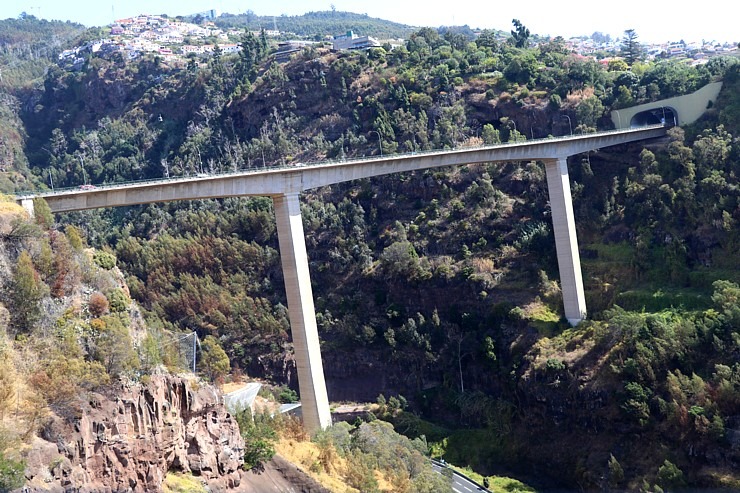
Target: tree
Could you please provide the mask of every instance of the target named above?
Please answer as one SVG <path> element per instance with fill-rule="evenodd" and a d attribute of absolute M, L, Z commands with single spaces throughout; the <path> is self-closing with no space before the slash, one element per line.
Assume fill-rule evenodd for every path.
<path fill-rule="evenodd" d="M 658 468 L 657 479 L 659 484 L 665 488 L 672 488 L 681 487 L 685 485 L 684 475 L 680 468 L 666 459 L 663 464 Z"/>
<path fill-rule="evenodd" d="M 79 251 L 83 249 L 84 244 L 80 230 L 76 226 L 72 225 L 67 225 L 64 230 L 67 237 L 69 241 L 70 245 L 75 251 Z"/>
<path fill-rule="evenodd" d="M 128 330 L 117 316 L 107 316 L 102 319 L 104 323 L 95 342 L 95 358 L 102 363 L 108 374 L 115 376 L 125 371 L 139 367 L 139 362 Z"/>
<path fill-rule="evenodd" d="M 524 48 L 528 47 L 529 43 L 529 39 L 530 33 L 529 29 L 524 26 L 518 19 L 513 19 L 512 23 L 515 29 L 511 30 L 512 38 L 514 45 L 519 48 Z"/>
<path fill-rule="evenodd" d="M 621 48 L 622 52 L 622 55 L 630 66 L 634 63 L 642 58 L 642 46 L 637 40 L 638 36 L 634 29 L 625 30 L 625 35 L 623 39 Z"/>
<path fill-rule="evenodd" d="M 604 106 L 598 97 L 594 96 L 582 99 L 576 108 L 576 113 L 579 123 L 589 127 L 596 128 L 598 120 L 604 113 Z"/>
<path fill-rule="evenodd" d="M 34 217 L 37 224 L 43 228 L 49 230 L 54 224 L 54 217 L 48 204 L 44 199 L 39 197 L 33 199 L 34 213 Z"/>
<path fill-rule="evenodd" d="M 11 457 L 5 455 L 4 451 L 0 448 L 0 491 L 10 491 L 20 487 L 24 484 L 24 480 L 25 462 L 21 460 L 16 460 Z"/>
<path fill-rule="evenodd" d="M 202 349 L 199 367 L 208 377 L 212 381 L 227 374 L 230 369 L 230 363 L 228 357 L 217 339 L 213 336 L 208 335 L 204 340 L 202 344 Z"/>
<path fill-rule="evenodd" d="M 628 64 L 623 60 L 615 59 L 609 61 L 608 66 L 608 72 L 618 72 L 627 71 L 629 68 Z"/>
<path fill-rule="evenodd" d="M 53 231 L 52 237 L 52 248 L 54 252 L 54 270 L 55 274 L 51 288 L 51 294 L 58 299 L 66 295 L 76 287 L 80 279 L 79 265 L 73 262 L 74 257 L 72 248 L 68 239 L 65 234 L 59 232 Z"/>
<path fill-rule="evenodd" d="M 475 40 L 477 46 L 482 47 L 488 47 L 494 50 L 494 51 L 498 49 L 499 44 L 496 38 L 495 31 L 486 29 L 484 29 Z"/>
<path fill-rule="evenodd" d="M 614 456 L 615 455 L 610 455 L 608 462 L 608 479 L 610 486 L 615 487 L 619 486 L 624 480 L 624 472 L 622 466 Z"/>
<path fill-rule="evenodd" d="M 489 123 L 488 123 L 483 126 L 482 134 L 481 135 L 485 144 L 489 145 L 498 144 L 501 142 L 500 134 L 498 130 Z"/>
<path fill-rule="evenodd" d="M 42 282 L 39 275 L 34 268 L 30 254 L 24 250 L 19 256 L 14 273 L 12 285 L 12 297 L 13 305 L 12 320 L 17 330 L 29 331 L 40 316 L 40 312 L 38 304 L 42 297 Z"/>

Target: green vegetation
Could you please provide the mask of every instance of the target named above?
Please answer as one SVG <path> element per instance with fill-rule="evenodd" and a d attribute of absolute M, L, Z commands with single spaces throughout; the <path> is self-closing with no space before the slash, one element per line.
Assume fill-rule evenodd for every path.
<path fill-rule="evenodd" d="M 208 491 L 199 479 L 191 475 L 175 473 L 168 473 L 163 483 L 162 487 L 164 493 L 205 493 Z"/>
<path fill-rule="evenodd" d="M 292 16 L 261 16 L 250 10 L 244 14 L 236 15 L 222 15 L 215 20 L 216 25 L 220 27 L 243 27 L 247 29 L 256 31 L 263 28 L 276 29 L 282 32 L 294 33 L 300 36 L 315 38 L 322 41 L 325 35 L 335 36 L 344 34 L 349 31 L 382 39 L 391 39 L 406 38 L 412 31 L 412 27 L 370 17 L 364 14 L 337 11 L 333 9 L 329 11 L 310 12 L 302 15 Z"/>
<path fill-rule="evenodd" d="M 273 417 L 266 413 L 257 414 L 253 416 L 250 409 L 236 410 L 235 415 L 245 442 L 244 461 L 244 469 L 248 470 L 252 469 L 261 470 L 264 468 L 264 462 L 269 461 L 275 454 L 274 444 L 278 437 L 278 430 L 282 424 L 282 417 Z"/>
<path fill-rule="evenodd" d="M 211 381 L 223 378 L 230 371 L 230 365 L 228 357 L 219 343 L 217 339 L 212 336 L 207 336 L 202 343 L 202 350 L 201 357 L 199 362 L 200 368 Z"/>
<path fill-rule="evenodd" d="M 319 439 L 324 452 L 305 467 L 326 471 L 334 453 L 348 461 L 346 481 L 361 492 L 380 489 L 373 465 L 382 458 L 401 486 L 429 492 L 431 478 L 416 475 L 423 435 L 434 454 L 483 474 L 500 465 L 519 473 L 523 464 L 536 466 L 541 475 L 584 488 L 663 489 L 683 484 L 706 486 L 737 485 L 737 452 L 727 440 L 740 412 L 738 281 L 739 162 L 738 59 L 719 56 L 696 68 L 673 60 L 615 62 L 607 66 L 570 52 L 562 38 L 540 39 L 516 20 L 511 36 L 486 30 L 475 39 L 463 30 L 423 28 L 408 35 L 404 46 L 343 54 L 309 46 L 284 65 L 272 61 L 267 39 L 244 34 L 241 54 L 190 60 L 183 68 L 150 56 L 135 60 L 86 56 L 75 70 L 53 65 L 30 87 L 7 87 L 9 110 L 0 114 L 0 134 L 5 140 L 0 186 L 8 192 L 31 186 L 41 189 L 223 172 L 322 160 L 509 142 L 611 128 L 610 110 L 691 92 L 715 79 L 726 81 L 717 103 L 694 126 L 670 129 L 667 138 L 649 146 L 633 145 L 570 157 L 569 163 L 591 320 L 573 329 L 564 322 L 543 165 L 536 162 L 470 165 L 345 183 L 303 194 L 301 206 L 328 384 L 349 378 L 336 392 L 385 394 L 379 413 L 411 438 L 406 442 L 375 421 Z M 283 386 L 294 368 L 271 199 L 228 198 L 69 214 L 55 219 L 39 200 L 35 222 L 4 208 L 0 227 L 9 257 L 1 298 L 9 313 L 5 329 L 13 351 L 42 354 L 26 374 L 42 409 L 69 412 L 71 396 L 160 364 L 181 365 L 172 334 L 195 330 L 203 341 L 202 371 L 216 381 L 232 367 Z M 245 423 L 251 467 L 269 458 L 274 438 L 261 423 Z M 130 352 L 136 305 L 140 304 L 149 332 Z M 376 33 L 356 24 L 325 24 L 327 31 Z M 361 20 L 330 11 L 291 21 L 333 18 L 346 22 Z M 42 417 L 27 411 L 22 429 L 32 429 Z M 122 289 L 115 265 L 125 274 L 130 296 Z M 99 250 L 90 256 L 85 241 Z"/>

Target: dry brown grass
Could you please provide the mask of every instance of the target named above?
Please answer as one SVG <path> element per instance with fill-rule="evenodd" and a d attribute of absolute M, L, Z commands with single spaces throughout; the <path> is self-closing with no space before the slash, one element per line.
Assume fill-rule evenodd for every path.
<path fill-rule="evenodd" d="M 222 392 L 226 394 L 239 390 L 246 386 L 247 385 L 243 382 L 239 381 L 235 382 L 228 382 L 224 383 L 221 387 Z"/>
<path fill-rule="evenodd" d="M 302 468 L 307 474 L 315 479 L 332 492 L 339 493 L 357 493 L 356 489 L 349 487 L 344 481 L 342 477 L 347 467 L 346 460 L 337 455 L 333 456 L 331 465 L 325 467 L 321 460 L 322 453 L 318 445 L 312 442 L 281 438 L 275 445 L 276 452 L 292 463 Z"/>
<path fill-rule="evenodd" d="M 28 219 L 29 217 L 28 212 L 21 206 L 13 202 L 9 202 L 5 201 L 0 198 L 0 233 L 5 234 L 9 233 L 11 230 L 13 222 L 19 219 Z"/>
<path fill-rule="evenodd" d="M 567 94 L 563 107 L 569 108 L 573 108 L 577 106 L 581 101 L 595 95 L 594 94 L 594 88 L 590 87 L 585 88 L 576 90 Z"/>
<path fill-rule="evenodd" d="M 474 269 L 474 272 L 480 274 L 491 274 L 495 272 L 495 267 L 493 259 L 487 258 L 476 257 L 471 259 L 471 264 Z"/>
<path fill-rule="evenodd" d="M 333 446 L 321 446 L 311 441 L 299 422 L 294 420 L 289 420 L 281 427 L 279 440 L 275 445 L 276 453 L 299 467 L 307 474 L 334 493 L 360 493 L 357 489 L 347 484 L 347 479 L 357 470 L 353 468 L 350 460 L 341 456 Z M 381 471 L 375 470 L 374 475 L 382 492 L 404 491 L 396 487 L 400 478 L 390 477 Z"/>

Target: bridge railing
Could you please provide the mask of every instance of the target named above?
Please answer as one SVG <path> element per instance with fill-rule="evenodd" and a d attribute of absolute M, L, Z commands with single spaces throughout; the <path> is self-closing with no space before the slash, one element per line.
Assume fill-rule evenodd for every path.
<path fill-rule="evenodd" d="M 259 167 L 254 166 L 241 169 L 218 173 L 167 177 L 111 183 L 96 184 L 89 188 L 81 188 L 81 186 L 58 188 L 48 191 L 41 192 L 35 191 L 21 191 L 16 194 L 16 199 L 22 199 L 26 197 L 47 197 L 75 192 L 85 193 L 112 189 L 135 185 L 151 185 L 180 182 L 199 181 L 203 179 L 255 174 L 290 169 L 374 161 L 409 158 L 426 155 L 471 151 L 520 146 L 558 141 L 579 140 L 585 137 L 592 137 L 633 133 L 637 130 L 645 130 L 665 128 L 665 123 L 624 129 L 609 130 L 587 134 L 574 134 L 563 136 L 550 136 L 542 138 L 502 143 L 460 147 L 449 149 L 435 149 L 402 153 L 367 156 L 358 158 L 300 162 L 295 162 L 278 165 Z"/>

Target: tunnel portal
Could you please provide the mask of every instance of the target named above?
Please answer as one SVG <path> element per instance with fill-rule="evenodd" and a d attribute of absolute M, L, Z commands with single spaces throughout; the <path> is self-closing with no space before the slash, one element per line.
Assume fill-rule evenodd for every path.
<path fill-rule="evenodd" d="M 639 127 L 649 125 L 664 124 L 670 127 L 677 125 L 678 119 L 677 111 L 670 107 L 657 107 L 635 114 L 630 121 L 630 127 Z"/>

